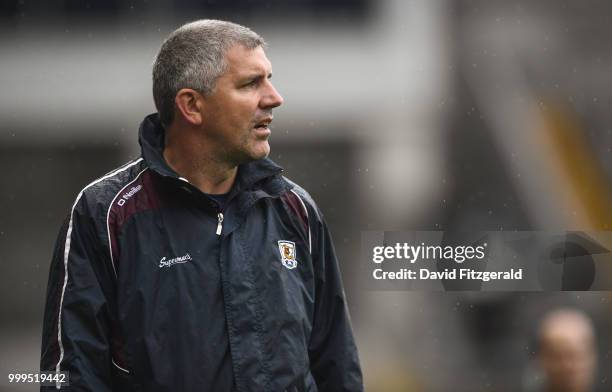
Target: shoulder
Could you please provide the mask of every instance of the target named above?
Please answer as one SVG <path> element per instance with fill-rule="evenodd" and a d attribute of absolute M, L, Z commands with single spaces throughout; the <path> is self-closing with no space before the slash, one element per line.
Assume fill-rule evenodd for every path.
<path fill-rule="evenodd" d="M 74 201 L 72 208 L 73 212 L 77 211 L 83 214 L 94 216 L 104 215 L 116 197 L 124 188 L 135 180 L 142 172 L 146 171 L 147 166 L 142 158 L 137 158 L 111 171 L 87 184 L 77 195 Z"/>
<path fill-rule="evenodd" d="M 291 204 L 295 209 L 304 211 L 308 219 L 316 218 L 317 222 L 321 220 L 321 213 L 316 203 L 309 193 L 302 187 L 283 175 L 283 180 L 289 184 L 287 191 L 282 196 L 283 200 L 287 203 Z"/>

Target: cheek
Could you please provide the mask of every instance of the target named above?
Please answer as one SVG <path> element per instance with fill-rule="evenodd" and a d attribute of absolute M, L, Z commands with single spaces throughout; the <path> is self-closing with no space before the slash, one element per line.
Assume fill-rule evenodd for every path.
<path fill-rule="evenodd" d="M 215 121 L 226 137 L 242 144 L 246 141 L 252 130 L 253 121 L 258 110 L 257 101 L 252 94 L 246 94 L 234 93 L 226 97 L 218 106 L 216 111 L 217 117 Z"/>
<path fill-rule="evenodd" d="M 243 109 L 240 113 L 236 113 L 235 119 L 236 121 L 234 130 L 235 128 L 236 135 L 240 138 L 245 141 L 250 138 L 250 137 L 254 131 L 253 128 L 255 115 L 253 111 L 249 109 Z"/>
<path fill-rule="evenodd" d="M 238 95 L 232 100 L 232 104 L 230 108 L 230 111 L 237 122 L 240 122 L 244 124 L 250 124 L 253 120 L 258 107 L 257 103 L 258 101 L 250 94 L 246 95 Z"/>
<path fill-rule="evenodd" d="M 222 132 L 228 139 L 239 140 L 243 139 L 249 133 L 251 120 L 248 114 L 238 108 L 234 107 L 233 109 L 227 109 L 223 115 L 219 116 L 218 123 Z"/>

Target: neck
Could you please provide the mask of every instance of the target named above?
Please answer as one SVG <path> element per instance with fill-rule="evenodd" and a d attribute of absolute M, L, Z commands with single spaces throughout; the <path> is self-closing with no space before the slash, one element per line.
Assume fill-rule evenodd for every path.
<path fill-rule="evenodd" d="M 203 192 L 210 194 L 223 194 L 229 192 L 234 183 L 237 173 L 237 165 L 216 159 L 208 144 L 203 142 L 195 130 L 183 129 L 177 130 L 170 126 L 166 131 L 166 137 L 163 155 L 166 162 L 176 173 L 185 178 L 193 185 Z M 180 134 L 180 139 L 176 136 Z"/>

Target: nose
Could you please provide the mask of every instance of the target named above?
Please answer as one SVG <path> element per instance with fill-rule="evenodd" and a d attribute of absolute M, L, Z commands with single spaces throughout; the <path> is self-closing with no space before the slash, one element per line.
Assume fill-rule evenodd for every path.
<path fill-rule="evenodd" d="M 267 88 L 260 102 L 260 106 L 264 109 L 269 109 L 277 107 L 283 104 L 284 100 L 283 98 L 269 80 L 267 80 Z"/>

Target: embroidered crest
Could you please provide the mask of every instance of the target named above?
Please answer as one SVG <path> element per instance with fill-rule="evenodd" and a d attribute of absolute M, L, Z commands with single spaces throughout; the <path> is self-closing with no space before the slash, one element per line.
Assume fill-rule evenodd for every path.
<path fill-rule="evenodd" d="M 294 269 L 297 265 L 296 255 L 295 250 L 295 243 L 290 241 L 280 240 L 278 242 L 282 265 L 289 269 Z"/>

